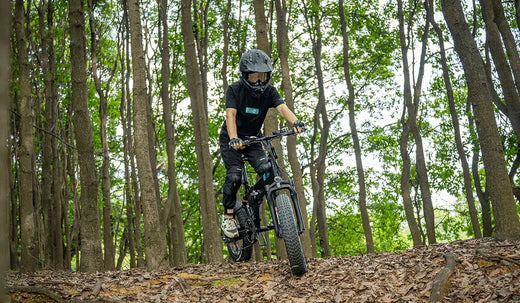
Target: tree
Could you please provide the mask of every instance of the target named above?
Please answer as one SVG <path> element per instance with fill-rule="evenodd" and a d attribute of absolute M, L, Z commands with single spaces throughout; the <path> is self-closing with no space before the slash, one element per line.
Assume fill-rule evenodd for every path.
<path fill-rule="evenodd" d="M 174 125 L 172 122 L 172 106 L 169 92 L 170 70 L 170 54 L 169 37 L 167 13 L 167 0 L 161 0 L 159 3 L 159 17 L 161 21 L 162 36 L 160 41 L 161 45 L 161 97 L 163 104 L 163 117 L 165 128 L 166 146 L 168 157 L 168 181 L 169 179 L 168 195 L 164 215 L 168 219 L 164 221 L 171 225 L 170 229 L 172 240 L 172 245 L 173 265 L 177 266 L 185 264 L 187 260 L 184 233 L 184 227 L 182 215 L 182 207 L 179 196 L 177 185 L 175 158 L 176 142 L 175 144 Z"/>
<path fill-rule="evenodd" d="M 268 34 L 267 21 L 265 15 L 265 7 L 264 0 L 254 0 L 253 4 L 255 19 L 256 42 L 257 48 L 263 50 L 270 58 L 272 55 Z M 270 108 L 267 114 L 264 125 L 264 130 L 265 134 L 270 134 L 279 128 L 278 124 L 278 114 L 275 109 Z M 287 259 L 287 255 L 284 243 L 282 239 L 275 237 L 276 254 L 278 259 Z M 280 141 L 274 141 L 273 145 L 277 154 L 280 155 L 277 160 L 279 165 L 285 173 L 285 164 L 282 157 L 283 153 Z M 265 203 L 261 205 L 260 213 L 262 217 L 265 217 Z M 255 251 L 259 254 L 260 250 L 259 248 Z"/>
<path fill-rule="evenodd" d="M 331 124 L 327 113 L 323 71 L 321 64 L 322 50 L 322 40 L 321 25 L 319 13 L 320 4 L 320 0 L 315 0 L 310 3 L 310 7 L 304 4 L 305 16 L 312 44 L 312 50 L 315 66 L 315 74 L 318 84 L 318 101 L 314 113 L 314 120 L 311 152 L 312 160 L 310 167 L 314 204 L 313 208 L 315 211 L 320 239 L 320 245 L 323 251 L 322 257 L 330 256 L 330 245 L 328 236 L 325 201 L 325 181 L 326 161 L 328 149 L 328 140 Z M 317 155 L 315 144 L 316 140 L 319 140 Z"/>
<path fill-rule="evenodd" d="M 410 176 L 411 162 L 408 150 L 409 135 L 411 131 L 410 123 L 411 119 L 405 120 L 406 112 L 406 107 L 404 107 L 401 119 L 402 131 L 400 139 L 400 149 L 402 161 L 401 184 L 401 194 L 403 198 L 403 202 L 408 225 L 411 233 L 414 247 L 422 244 L 418 225 L 413 213 L 413 208 L 410 191 Z M 408 68 L 408 60 L 406 55 L 408 48 L 406 42 L 404 23 L 404 15 L 402 5 L 402 1 L 398 0 L 398 14 L 400 34 L 400 39 L 402 55 L 403 68 L 404 70 Z M 403 99 L 411 101 L 412 95 L 410 85 L 409 87 L 410 79 L 409 72 L 404 72 L 404 83 L 409 84 L 404 86 L 403 93 Z"/>
<path fill-rule="evenodd" d="M 27 49 L 27 40 L 25 28 L 25 18 L 24 5 L 23 1 L 17 0 L 15 6 L 15 28 L 17 41 L 19 70 L 20 96 L 20 112 L 21 116 L 20 127 L 20 134 L 21 138 L 20 149 L 20 189 L 20 203 L 21 243 L 22 249 L 21 254 L 21 270 L 26 271 L 35 271 L 38 266 L 38 247 L 35 211 L 33 203 L 33 167 L 32 163 L 33 159 L 34 147 L 33 139 L 34 135 L 33 130 L 34 116 L 33 101 L 31 97 L 31 91 Z"/>
<path fill-rule="evenodd" d="M 58 192 L 53 191 L 53 183 L 57 186 L 61 185 L 58 179 L 53 177 L 59 173 L 57 169 L 59 154 L 57 140 L 55 136 L 49 135 L 57 131 L 57 122 L 58 106 L 56 98 L 55 68 L 54 35 L 54 24 L 53 19 L 54 7 L 52 2 L 41 1 L 38 9 L 41 45 L 40 61 L 44 79 L 45 111 L 45 128 L 46 132 L 43 136 L 41 189 L 44 227 L 44 248 L 43 255 L 45 260 L 44 264 L 52 267 L 58 269 L 63 267 L 63 246 L 61 224 L 61 200 Z"/>
<path fill-rule="evenodd" d="M 164 226 L 160 225 L 160 220 L 158 206 L 158 197 L 156 196 L 155 183 L 151 163 L 149 142 L 148 138 L 153 135 L 148 133 L 148 107 L 145 75 L 146 75 L 143 49 L 142 44 L 142 33 L 140 15 L 139 0 L 129 0 L 128 6 L 131 36 L 131 46 L 133 77 L 134 125 L 135 142 L 137 165 L 141 195 L 141 203 L 144 215 L 145 237 L 146 267 L 150 270 L 163 268 L 167 266 L 167 258 L 166 239 L 164 231 Z"/>
<path fill-rule="evenodd" d="M 208 124 L 204 101 L 200 75 L 197 62 L 193 32 L 193 26 L 191 17 L 190 0 L 181 0 L 182 24 L 182 32 L 184 44 L 184 53 L 186 61 L 186 71 L 188 88 L 192 110 L 192 118 L 195 136 L 195 148 L 198 162 L 198 166 L 200 205 L 204 235 L 204 250 L 206 257 L 207 263 L 220 263 L 223 261 L 222 252 L 222 244 L 217 223 L 216 208 L 211 169 L 211 162 L 208 143 Z"/>
<path fill-rule="evenodd" d="M 287 105 L 294 113 L 295 110 L 294 105 L 292 84 L 289 66 L 289 42 L 287 24 L 287 6 L 286 1 L 275 0 L 276 11 L 277 15 L 277 27 L 276 31 L 277 37 L 277 49 L 280 61 L 280 65 L 282 76 L 282 89 L 284 93 L 284 98 Z M 296 149 L 296 136 L 291 136 L 287 138 L 287 153 L 295 185 L 299 200 L 305 230 L 301 237 L 304 254 L 309 258 L 312 254 L 312 249 L 308 224 L 307 207 L 307 200 L 305 195 L 301 165 L 298 159 Z"/>
<path fill-rule="evenodd" d="M 5 286 L 5 277 L 9 267 L 9 258 L 10 252 L 9 245 L 5 245 L 9 242 L 9 209 L 10 193 L 8 189 L 10 189 L 9 175 L 5 173 L 0 175 L 0 188 L 2 188 L 0 196 L 0 243 L 4 243 L 0 252 L 0 301 L 5 302 L 9 302 Z M 9 82 L 9 68 L 4 68 L 0 70 L 0 99 L 5 101 L 0 103 L 0 143 L 0 170 L 4 172 L 12 170 L 9 166 L 10 162 L 8 159 L 9 155 L 8 145 L 7 145 L 9 133 L 9 108 L 10 100 L 8 84 Z M 0 3 L 0 20 L 2 20 L 0 27 L 0 66 L 9 66 L 9 46 L 11 21 L 11 1 L 4 1 Z"/>
<path fill-rule="evenodd" d="M 101 172 L 101 182 L 103 202 L 103 236 L 104 258 L 104 265 L 106 270 L 111 270 L 115 269 L 115 251 L 112 232 L 112 211 L 110 195 L 111 188 L 110 171 L 109 172 L 110 159 L 107 135 L 107 118 L 108 102 L 106 94 L 103 90 L 101 80 L 98 74 L 97 33 L 94 15 L 95 6 L 92 0 L 88 0 L 89 14 L 89 21 L 91 37 L 91 56 L 92 66 L 91 71 L 95 86 L 100 102 L 99 112 L 100 122 L 100 133 L 102 145 L 102 150 L 103 158 Z M 117 61 L 114 66 L 107 82 L 108 88 L 117 68 Z"/>
<path fill-rule="evenodd" d="M 437 35 L 439 42 L 442 69 L 444 82 L 446 89 L 446 93 L 448 101 L 450 113 L 452 121 L 458 155 L 461 162 L 463 173 L 464 185 L 465 193 L 471 220 L 473 231 L 475 238 L 482 238 L 478 216 L 473 195 L 471 174 L 462 141 L 458 114 L 455 105 L 455 101 L 452 84 L 450 78 L 448 64 L 447 66 L 446 52 L 444 44 L 444 39 L 442 31 L 436 22 L 433 14 L 434 10 L 433 1 L 429 0 L 427 3 L 428 7 L 428 17 Z"/>
<path fill-rule="evenodd" d="M 475 41 L 472 36 L 468 25 L 465 20 L 460 2 L 455 0 L 442 0 L 442 10 L 454 41 L 455 49 L 461 61 L 464 71 L 468 88 L 468 98 L 471 103 L 476 122 L 484 163 L 487 186 L 493 207 L 495 222 L 495 237 L 499 239 L 520 239 L 520 224 L 511 187 L 503 185 L 509 183 L 501 140 L 498 131 L 491 102 L 491 95 L 489 85 L 486 78 L 484 64 Z"/>
<path fill-rule="evenodd" d="M 339 10 L 341 22 L 341 29 L 343 40 L 343 66 L 345 78 L 349 93 L 347 102 L 349 110 L 349 120 L 352 138 L 354 147 L 359 188 L 359 203 L 366 243 L 368 253 L 374 253 L 374 246 L 371 227 L 366 202 L 366 196 L 365 175 L 362 160 L 360 143 L 355 118 L 355 92 L 350 73 L 349 52 L 349 37 L 347 32 L 343 0 L 339 0 Z"/>
<path fill-rule="evenodd" d="M 104 267 L 101 248 L 100 229 L 97 204 L 98 190 L 98 185 L 94 160 L 94 153 L 92 129 L 89 113 L 87 91 L 85 29 L 84 0 L 71 0 L 69 9 L 71 73 L 72 85 L 72 94 L 71 98 L 73 111 L 74 132 L 76 140 L 80 170 L 80 179 L 81 191 L 80 206 L 81 220 L 80 224 L 81 236 L 81 253 L 80 270 L 87 272 L 102 271 Z"/>

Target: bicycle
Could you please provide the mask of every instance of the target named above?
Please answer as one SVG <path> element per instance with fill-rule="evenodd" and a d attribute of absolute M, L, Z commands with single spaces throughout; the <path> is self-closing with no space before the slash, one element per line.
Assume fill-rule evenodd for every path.
<path fill-rule="evenodd" d="M 276 160 L 277 156 L 271 140 L 294 134 L 294 130 L 283 129 L 272 133 L 274 135 L 259 137 L 248 137 L 243 142 L 244 147 L 254 144 L 262 144 L 267 154 L 274 178 L 274 182 L 267 186 L 258 186 L 260 180 L 254 185 L 250 185 L 245 167 L 246 157 L 242 154 L 242 184 L 245 190 L 241 201 L 237 201 L 234 209 L 234 215 L 238 223 L 239 236 L 235 238 L 222 237 L 227 247 L 231 260 L 237 262 L 250 260 L 254 243 L 260 242 L 259 233 L 274 230 L 277 237 L 283 239 L 287 253 L 292 273 L 296 275 L 303 275 L 307 270 L 306 261 L 299 236 L 304 232 L 304 225 L 298 198 L 293 180 L 283 180 L 281 170 Z M 265 196 L 271 215 L 272 224 L 267 226 L 260 226 L 259 207 L 263 202 Z M 288 195 L 281 191 L 289 191 Z"/>

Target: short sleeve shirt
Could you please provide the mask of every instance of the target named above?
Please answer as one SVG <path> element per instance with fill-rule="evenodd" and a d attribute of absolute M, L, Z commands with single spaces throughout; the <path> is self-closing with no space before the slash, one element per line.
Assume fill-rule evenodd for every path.
<path fill-rule="evenodd" d="M 260 97 L 256 98 L 250 95 L 247 88 L 240 80 L 227 87 L 226 96 L 226 108 L 237 108 L 236 123 L 239 138 L 243 138 L 246 136 L 255 136 L 259 134 L 269 108 L 274 108 L 284 103 L 284 101 L 274 86 L 268 85 L 264 92 Z M 224 122 L 221 130 L 227 134 L 226 122 Z"/>

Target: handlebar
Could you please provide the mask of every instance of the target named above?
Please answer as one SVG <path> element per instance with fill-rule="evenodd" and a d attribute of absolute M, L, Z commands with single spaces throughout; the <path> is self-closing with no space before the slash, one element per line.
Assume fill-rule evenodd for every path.
<path fill-rule="evenodd" d="M 285 128 L 278 130 L 274 131 L 272 135 L 260 137 L 250 136 L 251 137 L 246 137 L 247 139 L 242 141 L 244 146 L 249 146 L 252 144 L 257 142 L 268 141 L 278 138 L 295 134 L 294 129 L 289 129 Z M 302 129 L 305 130 L 305 128 Z"/>

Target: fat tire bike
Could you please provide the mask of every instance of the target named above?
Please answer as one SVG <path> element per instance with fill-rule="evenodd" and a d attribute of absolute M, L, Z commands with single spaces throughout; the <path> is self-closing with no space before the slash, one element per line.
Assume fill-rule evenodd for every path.
<path fill-rule="evenodd" d="M 247 172 L 245 167 L 246 157 L 242 154 L 242 175 L 241 182 L 243 186 L 243 195 L 241 201 L 237 201 L 234 210 L 234 216 L 237 221 L 239 236 L 234 238 L 230 238 L 223 235 L 223 241 L 227 246 L 231 261 L 244 262 L 249 261 L 252 255 L 253 245 L 257 242 L 261 245 L 259 234 L 274 230 L 276 237 L 283 239 L 292 273 L 296 275 L 303 275 L 307 270 L 306 261 L 303 251 L 300 236 L 304 231 L 304 225 L 298 198 L 293 179 L 287 180 L 283 179 L 281 170 L 276 160 L 277 156 L 272 140 L 295 134 L 293 130 L 283 129 L 273 132 L 271 136 L 253 137 L 247 137 L 243 142 L 244 147 L 254 144 L 261 144 L 266 152 L 273 176 L 274 182 L 266 186 L 258 185 L 264 183 L 260 180 L 254 185 L 250 185 Z M 271 216 L 271 224 L 266 226 L 260 226 L 259 208 L 263 201 L 265 196 Z"/>

